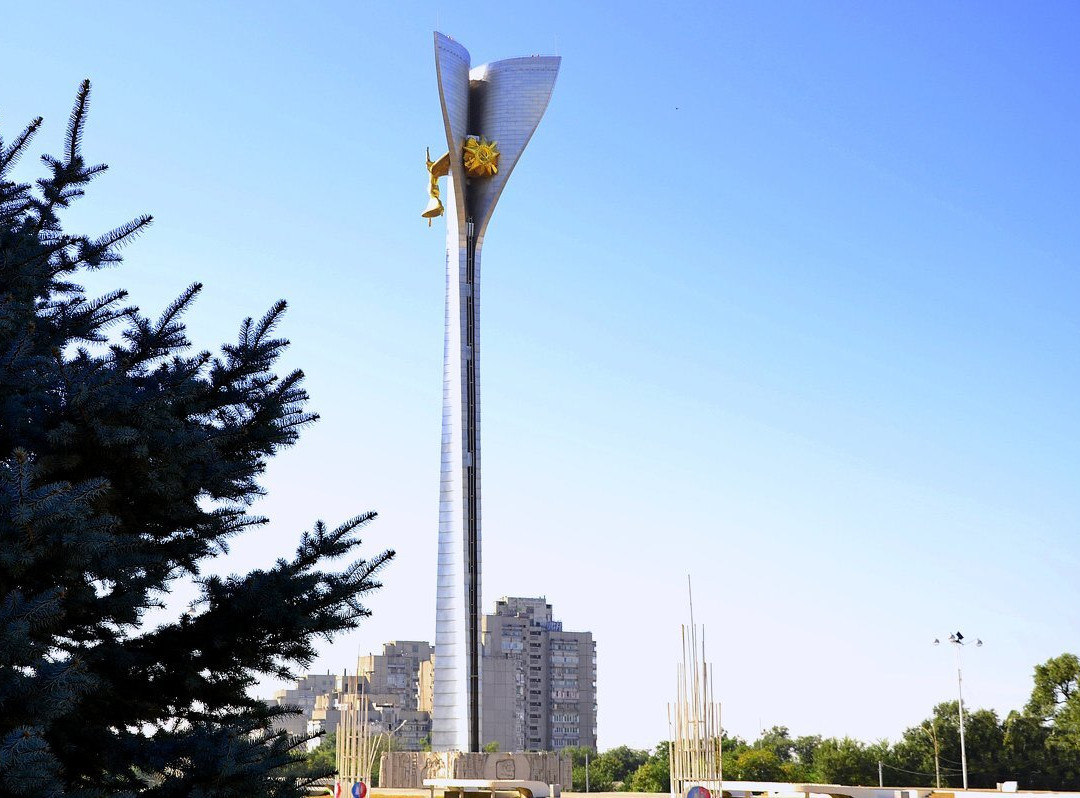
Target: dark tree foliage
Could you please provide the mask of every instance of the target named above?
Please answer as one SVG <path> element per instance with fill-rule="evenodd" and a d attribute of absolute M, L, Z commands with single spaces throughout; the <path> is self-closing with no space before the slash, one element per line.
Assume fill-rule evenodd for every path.
<path fill-rule="evenodd" d="M 259 675 L 291 678 L 314 658 L 314 640 L 353 627 L 369 612 L 359 602 L 393 552 L 355 561 L 359 530 L 375 515 L 357 517 L 331 531 L 320 523 L 302 537 L 294 554 L 268 569 L 226 578 L 200 576 L 200 565 L 225 550 L 228 538 L 265 521 L 248 513 L 268 457 L 296 440 L 300 428 L 313 421 L 299 370 L 278 377 L 273 368 L 288 343 L 273 333 L 286 305 L 278 303 L 258 321 L 244 321 L 237 342 L 223 346 L 220 356 L 191 351 L 181 317 L 201 288 L 194 283 L 154 321 L 127 304 L 123 290 L 92 298 L 75 282 L 80 273 L 116 264 L 119 249 L 146 229 L 152 219 L 145 215 L 99 237 L 64 233 L 59 216 L 106 167 L 86 163 L 80 149 L 90 85 L 82 83 L 60 157 L 44 156 L 46 175 L 32 186 L 11 181 L 11 170 L 42 123 L 37 118 L 7 146 L 0 140 L 0 794 L 16 796 L 205 796 L 300 795 L 298 782 L 279 776 L 304 741 L 272 730 L 272 723 L 282 712 L 246 695 Z M 161 605 L 175 579 L 195 577 L 202 596 L 179 620 L 152 627 L 143 620 L 148 609 Z M 342 570 L 326 570 L 327 560 L 348 557 Z"/>

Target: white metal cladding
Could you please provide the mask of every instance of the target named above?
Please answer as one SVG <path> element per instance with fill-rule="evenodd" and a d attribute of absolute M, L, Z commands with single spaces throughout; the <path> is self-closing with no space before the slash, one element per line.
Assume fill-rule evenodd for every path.
<path fill-rule="evenodd" d="M 497 141 L 500 154 L 497 175 L 490 179 L 472 181 L 469 187 L 468 204 L 476 225 L 478 239 L 482 240 L 493 211 L 510 175 L 537 127 L 548 105 L 558 72 L 561 58 L 536 56 L 502 60 L 474 68 L 470 72 L 470 123 L 476 127 L 470 134 L 481 134 L 490 140 Z"/>
<path fill-rule="evenodd" d="M 468 712 L 467 567 L 465 506 L 461 499 L 463 487 L 463 377 L 461 275 L 466 260 L 465 195 L 456 188 L 465 181 L 460 149 L 468 117 L 468 88 L 469 54 L 463 47 L 436 32 L 435 39 L 436 69 L 451 166 L 446 193 L 446 309 L 444 343 L 444 368 L 438 556 L 432 746 L 435 751 L 468 750 L 469 722 Z"/>
<path fill-rule="evenodd" d="M 481 592 L 480 519 L 480 456 L 479 301 L 480 251 L 484 233 L 503 188 L 547 107 L 559 67 L 558 57 L 514 58 L 471 69 L 469 51 L 446 36 L 435 33 L 436 70 L 450 161 L 446 198 L 446 263 L 447 269 L 436 626 L 436 648 L 432 737 L 434 751 L 478 750 L 481 710 L 479 621 Z M 462 148 L 467 135 L 480 135 L 498 142 L 500 152 L 499 171 L 493 178 L 468 180 L 463 167 Z"/>

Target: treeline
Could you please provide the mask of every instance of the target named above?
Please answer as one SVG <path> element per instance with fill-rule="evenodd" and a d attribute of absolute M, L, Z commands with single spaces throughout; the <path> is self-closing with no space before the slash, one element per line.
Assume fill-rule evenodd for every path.
<path fill-rule="evenodd" d="M 954 701 L 937 705 L 925 721 L 904 731 L 895 744 L 884 740 L 867 743 L 848 737 L 827 739 L 815 734 L 793 738 L 786 727 L 774 726 L 752 742 L 725 735 L 722 741 L 723 778 L 731 780 L 801 782 L 877 786 L 880 773 L 886 786 L 917 786 L 957 788 L 962 786 L 958 704 Z M 964 720 L 969 788 L 994 788 L 999 781 L 1016 780 L 1022 789 L 1080 790 L 1080 659 L 1074 654 L 1064 654 L 1035 667 L 1033 693 L 1024 708 L 1001 718 L 991 709 L 966 710 Z M 621 746 L 599 754 L 583 747 L 562 750 L 573 758 L 573 790 L 589 791 L 669 792 L 668 741 L 663 741 L 652 752 Z"/>

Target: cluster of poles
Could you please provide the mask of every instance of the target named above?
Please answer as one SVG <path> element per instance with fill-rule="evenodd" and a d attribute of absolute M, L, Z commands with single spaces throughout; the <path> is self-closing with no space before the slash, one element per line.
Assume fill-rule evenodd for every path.
<path fill-rule="evenodd" d="M 669 735 L 671 742 L 669 761 L 671 790 L 673 795 L 685 795 L 688 788 L 697 784 L 719 792 L 722 782 L 722 734 L 720 704 L 715 700 L 712 667 L 705 659 L 704 629 L 702 630 L 699 655 L 698 631 L 693 622 L 693 609 L 691 600 L 691 627 L 682 626 L 682 660 L 677 670 L 677 695 L 675 705 L 668 704 Z"/>
<path fill-rule="evenodd" d="M 672 796 L 684 796 L 692 787 L 703 787 L 720 795 L 722 790 L 722 733 L 720 703 L 715 700 L 712 666 L 705 659 L 704 629 L 702 629 L 699 651 L 698 631 L 693 619 L 692 592 L 690 598 L 690 626 L 681 626 L 682 658 L 677 670 L 677 695 L 675 704 L 668 704 L 669 740 L 669 771 Z M 964 644 L 964 636 L 958 631 L 948 638 L 956 647 L 957 660 L 958 700 L 963 788 L 968 789 L 960 649 Z M 934 744 L 936 783 L 940 787 L 941 779 L 936 728 L 928 730 Z M 983 644 L 981 639 L 974 644 L 980 648 Z M 879 762 L 879 782 L 883 780 Z"/>
<path fill-rule="evenodd" d="M 350 678 L 346 674 L 347 689 L 339 704 L 340 717 L 337 729 L 336 750 L 339 783 L 361 782 L 370 786 L 374 760 L 379 750 L 378 735 L 373 740 L 368 722 L 368 704 L 364 690 L 358 675 Z"/>

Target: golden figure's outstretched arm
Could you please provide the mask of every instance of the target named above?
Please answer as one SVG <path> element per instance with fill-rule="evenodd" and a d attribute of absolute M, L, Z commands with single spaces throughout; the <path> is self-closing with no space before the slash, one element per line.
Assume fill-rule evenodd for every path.
<path fill-rule="evenodd" d="M 433 162 L 430 159 L 430 154 L 429 149 L 426 149 L 427 155 L 427 166 L 430 173 L 435 179 L 445 176 L 449 173 L 450 161 L 450 153 L 448 152 Z"/>

